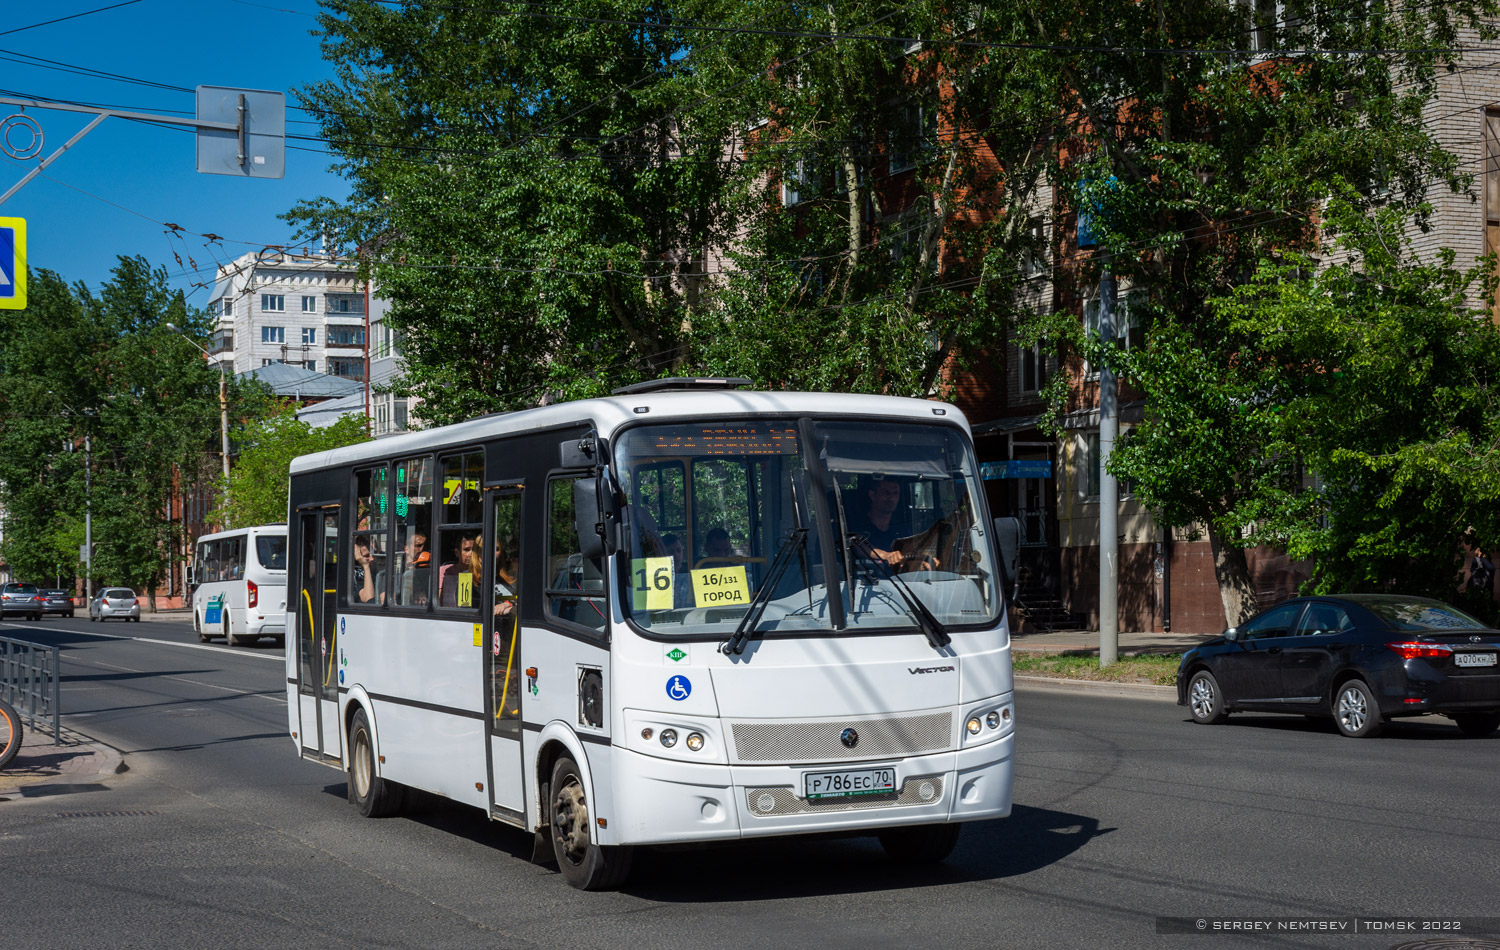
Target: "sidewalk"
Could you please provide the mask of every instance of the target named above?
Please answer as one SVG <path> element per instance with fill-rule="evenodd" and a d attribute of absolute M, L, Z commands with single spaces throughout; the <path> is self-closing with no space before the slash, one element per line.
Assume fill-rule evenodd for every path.
<path fill-rule="evenodd" d="M 35 798 L 102 789 L 104 781 L 125 770 L 121 752 L 63 726 L 61 730 L 61 742 L 53 744 L 51 732 L 25 730 L 21 749 L 10 765 L 0 771 L 0 809 L 6 800 L 14 798 Z"/>
<path fill-rule="evenodd" d="M 1099 647 L 1099 631 L 1073 630 L 1049 632 L 1012 633 L 1012 649 L 1018 651 L 1041 652 L 1085 652 L 1097 655 Z M 1142 632 L 1119 632 L 1117 640 L 1119 654 L 1150 653 L 1181 653 L 1218 636 L 1219 634 Z"/>

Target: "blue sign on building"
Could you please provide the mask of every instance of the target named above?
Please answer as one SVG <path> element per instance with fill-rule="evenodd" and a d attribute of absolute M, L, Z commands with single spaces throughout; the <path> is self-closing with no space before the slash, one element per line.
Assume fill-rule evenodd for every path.
<path fill-rule="evenodd" d="M 1050 460 L 1009 460 L 1005 461 L 982 463 L 981 472 L 983 480 L 1035 478 L 1050 478 L 1052 474 L 1052 464 Z"/>

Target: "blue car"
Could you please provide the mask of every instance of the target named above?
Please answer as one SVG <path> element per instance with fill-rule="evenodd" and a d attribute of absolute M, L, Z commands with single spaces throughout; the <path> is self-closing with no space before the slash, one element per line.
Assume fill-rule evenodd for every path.
<path fill-rule="evenodd" d="M 1448 715 L 1465 734 L 1482 738 L 1500 729 L 1500 631 L 1443 602 L 1426 598 L 1378 594 L 1302 597 L 1275 606 L 1183 655 L 1177 678 L 1178 704 L 1188 707 L 1195 723 L 1216 724 L 1239 711 L 1280 712 L 1331 718 L 1342 734 L 1355 738 L 1376 736 L 1390 719 L 1431 714 Z"/>

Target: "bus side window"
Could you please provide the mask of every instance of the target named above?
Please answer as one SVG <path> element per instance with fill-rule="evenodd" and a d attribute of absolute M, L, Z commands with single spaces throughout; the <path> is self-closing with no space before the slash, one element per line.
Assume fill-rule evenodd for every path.
<path fill-rule="evenodd" d="M 549 497 L 546 556 L 544 562 L 547 572 L 547 611 L 550 616 L 597 630 L 603 630 L 607 616 L 602 568 L 599 559 L 584 558 L 581 553 L 574 520 L 573 487 L 574 478 L 558 478 L 549 483 Z"/>
<path fill-rule="evenodd" d="M 389 484 L 388 467 L 382 465 L 373 469 L 358 471 L 355 476 L 356 518 L 351 540 L 347 586 L 341 588 L 341 603 L 377 607 L 383 604 L 387 595 L 386 576 L 388 538 L 392 503 L 388 492 Z"/>

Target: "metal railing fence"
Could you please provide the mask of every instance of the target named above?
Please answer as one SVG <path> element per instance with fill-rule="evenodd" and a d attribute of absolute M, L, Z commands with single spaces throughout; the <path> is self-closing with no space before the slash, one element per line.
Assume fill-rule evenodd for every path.
<path fill-rule="evenodd" d="M 34 731 L 49 720 L 54 742 L 60 743 L 60 648 L 0 637 L 0 696 L 13 706 Z"/>

